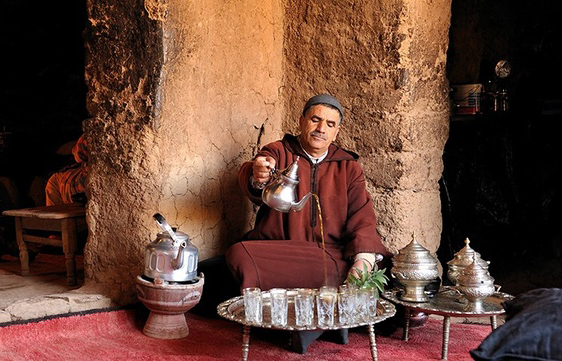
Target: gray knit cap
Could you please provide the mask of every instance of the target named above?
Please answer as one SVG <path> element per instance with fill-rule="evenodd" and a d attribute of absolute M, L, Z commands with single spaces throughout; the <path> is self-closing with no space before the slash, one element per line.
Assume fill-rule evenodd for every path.
<path fill-rule="evenodd" d="M 340 123 L 343 122 L 344 114 L 343 107 L 336 98 L 328 94 L 320 94 L 314 96 L 307 101 L 303 109 L 303 116 L 305 115 L 309 108 L 315 105 L 327 105 L 331 106 L 335 108 L 339 111 L 340 115 Z"/>

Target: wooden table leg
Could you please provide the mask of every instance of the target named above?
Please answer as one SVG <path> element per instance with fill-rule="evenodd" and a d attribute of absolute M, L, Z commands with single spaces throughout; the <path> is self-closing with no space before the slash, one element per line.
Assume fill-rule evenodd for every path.
<path fill-rule="evenodd" d="M 242 354 L 242 359 L 243 361 L 247 361 L 248 359 L 249 350 L 250 330 L 250 326 L 246 325 L 243 325 Z"/>
<path fill-rule="evenodd" d="M 492 331 L 496 329 L 497 327 L 497 316 L 495 315 L 491 316 L 490 317 Z"/>
<path fill-rule="evenodd" d="M 405 341 L 408 341 L 409 335 L 409 327 L 410 323 L 411 311 L 408 307 L 405 307 L 405 315 L 404 326 L 403 335 L 402 339 Z"/>
<path fill-rule="evenodd" d="M 447 360 L 448 356 L 448 345 L 449 341 L 450 325 L 450 316 L 444 316 L 443 325 L 443 338 L 442 351 L 442 355 L 441 359 L 443 360 Z"/>
<path fill-rule="evenodd" d="M 77 284 L 75 256 L 77 239 L 76 230 L 76 222 L 74 218 L 68 218 L 62 220 L 61 224 L 62 232 L 62 237 L 63 251 L 65 255 L 67 278 L 67 285 L 71 286 L 75 286 Z"/>
<path fill-rule="evenodd" d="M 23 232 L 22 221 L 21 217 L 15 217 L 15 221 L 16 239 L 18 245 L 19 251 L 19 256 L 21 267 L 21 272 L 22 276 L 27 276 L 30 274 L 29 267 L 29 256 L 27 247 L 23 238 Z"/>
<path fill-rule="evenodd" d="M 368 325 L 369 331 L 369 335 L 370 345 L 372 360 L 374 361 L 378 361 L 377 351 L 375 335 L 375 329 L 374 324 L 370 324 Z"/>

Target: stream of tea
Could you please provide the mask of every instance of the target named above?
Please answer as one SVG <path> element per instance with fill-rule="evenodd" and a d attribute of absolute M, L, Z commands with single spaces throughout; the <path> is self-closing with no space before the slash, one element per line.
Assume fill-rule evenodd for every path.
<path fill-rule="evenodd" d="M 315 200 L 317 206 L 320 225 L 321 238 L 323 255 L 324 275 L 324 286 L 328 286 L 327 264 L 327 261 L 325 243 L 323 225 L 323 221 L 322 217 L 321 208 L 319 197 L 316 193 L 311 193 Z"/>

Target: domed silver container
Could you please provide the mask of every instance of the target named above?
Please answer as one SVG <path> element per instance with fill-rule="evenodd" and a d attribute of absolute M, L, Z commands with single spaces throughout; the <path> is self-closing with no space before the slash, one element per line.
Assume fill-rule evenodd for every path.
<path fill-rule="evenodd" d="M 404 291 L 398 295 L 401 300 L 411 302 L 427 302 L 429 298 L 424 291 L 426 286 L 438 277 L 437 259 L 426 249 L 417 242 L 414 236 L 412 241 L 405 247 L 400 250 L 398 254 L 392 260 L 393 266 L 391 270 L 391 275 L 397 279 L 404 287 Z"/>
<path fill-rule="evenodd" d="M 489 265 L 489 262 L 482 259 L 480 253 L 477 252 L 469 246 L 470 241 L 467 237 L 465 240 L 465 247 L 455 254 L 453 259 L 447 262 L 448 266 L 448 270 L 447 275 L 449 279 L 452 283 L 456 285 L 458 276 L 462 273 L 464 269 L 470 265 L 474 260 L 484 269 L 487 270 Z"/>
<path fill-rule="evenodd" d="M 470 265 L 466 267 L 458 277 L 458 282 L 457 289 L 471 302 L 473 307 L 477 309 L 482 307 L 482 301 L 493 294 L 495 292 L 494 279 L 490 276 L 489 272 L 485 269 L 475 260 Z"/>

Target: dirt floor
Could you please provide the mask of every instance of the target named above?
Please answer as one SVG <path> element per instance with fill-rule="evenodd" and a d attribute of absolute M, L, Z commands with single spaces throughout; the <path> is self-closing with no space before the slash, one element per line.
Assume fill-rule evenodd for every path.
<path fill-rule="evenodd" d="M 30 263 L 30 269 L 31 275 L 26 277 L 22 277 L 20 263 L 18 258 L 10 255 L 3 255 L 0 259 L 0 310 L 4 309 L 15 302 L 23 299 L 68 292 L 79 287 L 83 284 L 84 273 L 83 272 L 83 256 L 79 255 L 76 258 L 78 281 L 78 285 L 74 287 L 70 287 L 66 285 L 66 275 L 64 255 L 42 254 L 38 254 Z"/>

